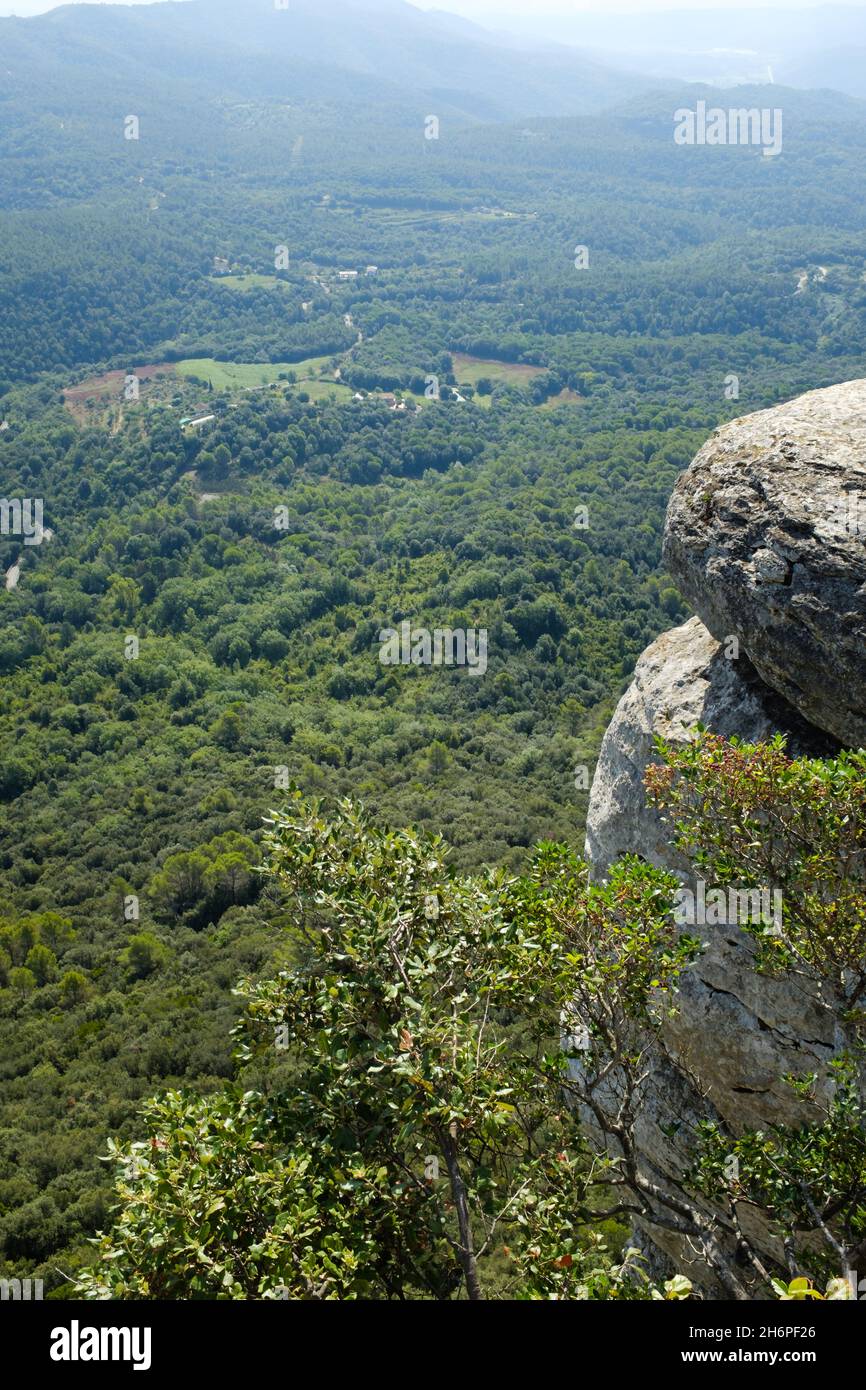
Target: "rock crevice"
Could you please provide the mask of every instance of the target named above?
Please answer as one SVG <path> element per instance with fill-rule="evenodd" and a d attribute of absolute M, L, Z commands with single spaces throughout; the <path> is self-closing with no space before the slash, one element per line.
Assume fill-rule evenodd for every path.
<path fill-rule="evenodd" d="M 603 877 L 616 858 L 632 852 L 687 879 L 691 867 L 669 843 L 669 831 L 644 797 L 644 773 L 654 759 L 657 734 L 676 746 L 690 740 L 698 722 L 718 735 L 757 743 L 783 732 L 793 756 L 827 756 L 866 744 L 866 383 L 865 379 L 808 394 L 792 402 L 730 423 L 716 432 L 678 481 L 669 506 L 664 550 L 668 570 L 698 615 L 657 639 L 643 654 L 604 738 L 590 797 L 586 849 L 595 877 Z M 801 1102 L 782 1077 L 816 1072 L 827 1086 L 827 1064 L 839 1042 L 833 1020 L 801 980 L 756 975 L 752 937 L 728 926 L 700 928 L 707 949 L 682 979 L 679 1013 L 666 1028 L 665 1050 L 649 1074 L 636 1137 L 648 1172 L 677 1175 L 687 1159 L 684 1144 L 668 1125 L 674 1101 L 683 1115 L 720 1120 L 732 1133 L 773 1124 L 796 1125 L 806 1118 Z M 712 1277 L 675 1237 L 653 1230 L 652 1241 L 675 1265 L 710 1293 L 719 1292 Z M 772 1248 L 768 1233 L 752 1232 L 760 1246 Z"/>

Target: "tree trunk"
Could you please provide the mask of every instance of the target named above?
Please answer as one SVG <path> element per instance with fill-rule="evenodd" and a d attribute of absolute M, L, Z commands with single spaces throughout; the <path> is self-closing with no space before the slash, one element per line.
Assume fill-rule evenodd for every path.
<path fill-rule="evenodd" d="M 456 1143 L 453 1134 L 443 1135 L 443 1150 L 449 1174 L 451 1190 L 457 1214 L 460 1237 L 459 1258 L 464 1274 L 468 1296 L 471 1301 L 483 1301 L 483 1295 L 478 1275 L 467 1194 L 458 1162 Z"/>

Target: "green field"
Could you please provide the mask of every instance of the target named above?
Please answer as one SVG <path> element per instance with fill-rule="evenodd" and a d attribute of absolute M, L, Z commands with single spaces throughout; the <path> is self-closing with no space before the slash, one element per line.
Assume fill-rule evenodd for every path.
<path fill-rule="evenodd" d="M 279 286 L 288 287 L 284 281 L 279 280 L 276 276 L 251 273 L 243 275 L 223 275 L 210 277 L 217 283 L 228 288 L 244 292 L 257 288 L 269 289 Z"/>
<path fill-rule="evenodd" d="M 556 395 L 551 397 L 539 408 L 545 410 L 555 409 L 562 406 L 577 405 L 583 403 L 584 398 L 570 388 L 565 388 Z"/>
<path fill-rule="evenodd" d="M 454 374 L 458 381 L 476 386 L 480 379 L 487 378 L 494 382 L 507 384 L 524 385 L 535 377 L 543 373 L 544 368 L 520 363 L 510 363 L 493 359 L 482 359 L 462 353 L 452 353 Z"/>
<path fill-rule="evenodd" d="M 336 400 L 344 403 L 349 400 L 353 394 L 353 389 L 344 383 L 327 380 L 305 380 L 301 383 L 300 378 L 298 384 L 309 396 L 311 401 L 316 402 L 326 400 L 333 395 Z"/>
<path fill-rule="evenodd" d="M 276 383 L 282 373 L 294 372 L 298 382 L 307 382 L 320 376 L 322 370 L 327 368 L 331 359 L 327 357 L 317 357 L 302 360 L 298 362 L 254 363 L 225 362 L 214 359 L 185 359 L 176 364 L 176 372 L 182 377 L 193 377 L 212 384 L 215 389 L 248 389 Z"/>
<path fill-rule="evenodd" d="M 456 224 L 486 223 L 500 221 L 514 222 L 534 220 L 538 215 L 534 212 L 513 211 L 501 208 L 465 209 L 449 211 L 442 209 L 435 210 L 411 211 L 401 208 L 374 209 L 373 215 L 380 221 L 389 225 L 411 227 Z M 350 209 L 334 209 L 338 212 L 347 213 Z"/>
<path fill-rule="evenodd" d="M 241 390 L 277 384 L 281 373 L 295 373 L 295 385 L 308 391 L 312 400 L 325 400 L 332 391 L 338 399 L 349 399 L 353 393 L 351 387 L 333 380 L 330 356 L 319 356 L 295 362 L 243 363 L 216 360 L 212 358 L 186 359 L 176 363 L 176 371 L 180 376 L 208 382 L 217 390 Z M 476 386 L 479 380 L 486 377 L 496 384 L 524 385 L 544 371 L 541 367 L 473 357 L 457 352 L 453 357 L 454 373 L 459 383 Z M 423 396 L 405 390 L 401 393 L 405 399 L 416 399 L 422 406 L 428 403 Z M 492 397 L 475 395 L 474 404 L 489 409 Z M 573 393 L 564 393 L 563 398 L 556 398 L 554 404 L 564 404 Z"/>

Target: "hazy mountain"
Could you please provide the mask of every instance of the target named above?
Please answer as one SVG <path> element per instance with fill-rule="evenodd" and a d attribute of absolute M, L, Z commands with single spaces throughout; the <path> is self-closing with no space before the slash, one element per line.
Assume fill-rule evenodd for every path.
<path fill-rule="evenodd" d="M 866 97 L 866 24 L 859 44 L 844 47 L 822 49 L 798 62 L 793 62 L 785 78 L 794 86 L 814 88 L 830 88 L 862 98 Z"/>
<path fill-rule="evenodd" d="M 614 14 L 547 15 L 543 12 L 507 19 L 508 30 L 536 44 L 541 39 L 572 45 L 602 62 L 639 71 L 652 77 L 725 84 L 773 81 L 806 88 L 828 87 L 856 96 L 866 95 L 866 7 L 832 5 L 803 9 L 755 8 L 663 11 L 626 16 Z"/>
<path fill-rule="evenodd" d="M 293 0 L 286 10 L 276 9 L 272 0 L 191 0 L 147 6 L 66 6 L 37 19 L 0 19 L 0 52 L 7 77 L 47 86 L 57 80 L 61 92 L 78 78 L 146 85 L 157 68 L 161 81 L 183 80 L 187 93 L 197 85 L 225 92 L 290 98 L 310 92 L 309 70 L 312 63 L 319 78 L 311 86 L 320 92 L 326 73 L 338 74 L 347 94 L 363 92 L 372 101 L 377 89 L 357 86 L 357 77 L 377 84 L 386 100 L 398 92 L 427 111 L 449 110 L 484 120 L 524 116 L 578 114 L 599 109 L 635 94 L 646 84 L 641 77 L 609 68 L 563 47 L 526 53 L 511 39 L 500 40 L 480 27 L 444 14 L 428 14 L 398 0 L 358 3 L 354 0 Z"/>

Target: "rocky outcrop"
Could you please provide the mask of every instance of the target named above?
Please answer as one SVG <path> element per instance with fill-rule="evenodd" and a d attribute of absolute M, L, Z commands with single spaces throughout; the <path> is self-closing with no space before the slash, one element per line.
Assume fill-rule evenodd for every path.
<path fill-rule="evenodd" d="M 761 741 L 783 731 L 789 738 L 789 749 L 798 755 L 827 756 L 839 748 L 833 739 L 810 726 L 773 691 L 763 685 L 748 657 L 730 658 L 697 617 L 660 637 L 640 657 L 630 688 L 622 698 L 604 738 L 591 793 L 587 822 L 587 855 L 598 877 L 622 854 L 635 851 L 657 867 L 683 869 L 688 867 L 669 846 L 669 831 L 642 795 L 645 768 L 655 759 L 653 740 L 657 735 L 674 744 L 685 744 L 698 722 L 724 737 L 735 735 L 750 741 Z"/>
<path fill-rule="evenodd" d="M 813 995 L 794 979 L 770 980 L 754 973 L 752 938 L 735 926 L 701 927 L 705 951 L 682 979 L 678 1015 L 665 1026 L 666 1055 L 656 1055 L 648 1079 L 635 1135 L 646 1168 L 663 1185 L 683 1172 L 691 1160 L 690 1138 L 699 1120 L 717 1120 L 732 1132 L 773 1123 L 794 1124 L 808 1117 L 782 1076 L 824 1072 L 836 1040 L 826 1014 Z M 773 691 L 764 686 L 747 657 L 729 658 L 697 617 L 660 637 L 645 653 L 605 735 L 591 794 L 587 825 L 587 854 L 599 878 L 620 855 L 636 852 L 655 865 L 678 873 L 686 885 L 696 886 L 689 863 L 669 844 L 669 830 L 643 795 L 643 776 L 655 756 L 655 735 L 677 746 L 690 739 L 698 722 L 722 736 L 758 741 L 783 731 L 796 755 L 823 756 L 839 750 L 836 741 L 809 725 Z M 669 1233 L 654 1231 L 652 1239 L 672 1264 L 712 1297 L 721 1294 L 710 1272 L 684 1241 Z M 747 1232 L 760 1248 L 774 1250 L 771 1236 L 752 1225 Z"/>
<path fill-rule="evenodd" d="M 812 723 L 849 745 L 866 745 L 866 379 L 807 394 L 790 403 L 736 420 L 717 431 L 679 480 L 669 505 L 664 558 L 671 574 L 714 638 L 737 637 L 763 680 Z"/>
<path fill-rule="evenodd" d="M 689 864 L 668 844 L 669 832 L 646 802 L 643 781 L 657 734 L 676 744 L 690 739 L 698 722 L 717 734 L 759 741 L 783 731 L 794 755 L 829 756 L 843 747 L 866 744 L 866 409 L 865 381 L 810 394 L 791 404 L 734 422 L 716 433 L 679 481 L 669 508 L 665 550 L 670 571 L 700 615 L 658 639 L 642 656 L 605 736 L 590 796 L 586 850 L 597 878 L 623 853 L 635 853 L 695 884 Z M 665 1026 L 664 1051 L 650 1069 L 636 1135 L 645 1169 L 663 1184 L 682 1173 L 689 1160 L 689 1132 L 700 1118 L 719 1119 L 734 1135 L 749 1127 L 801 1123 L 807 1116 L 782 1076 L 817 1073 L 819 1091 L 828 1085 L 826 1065 L 841 1042 L 836 1025 L 802 980 L 756 975 L 751 937 L 736 926 L 700 927 L 706 950 L 682 979 L 679 1015 Z M 680 1239 L 654 1228 L 654 1246 L 712 1296 L 719 1293 L 712 1276 Z M 746 1232 L 757 1248 L 777 1254 L 771 1232 L 755 1227 Z M 862 485 L 863 536 L 857 535 L 858 490 Z"/>

